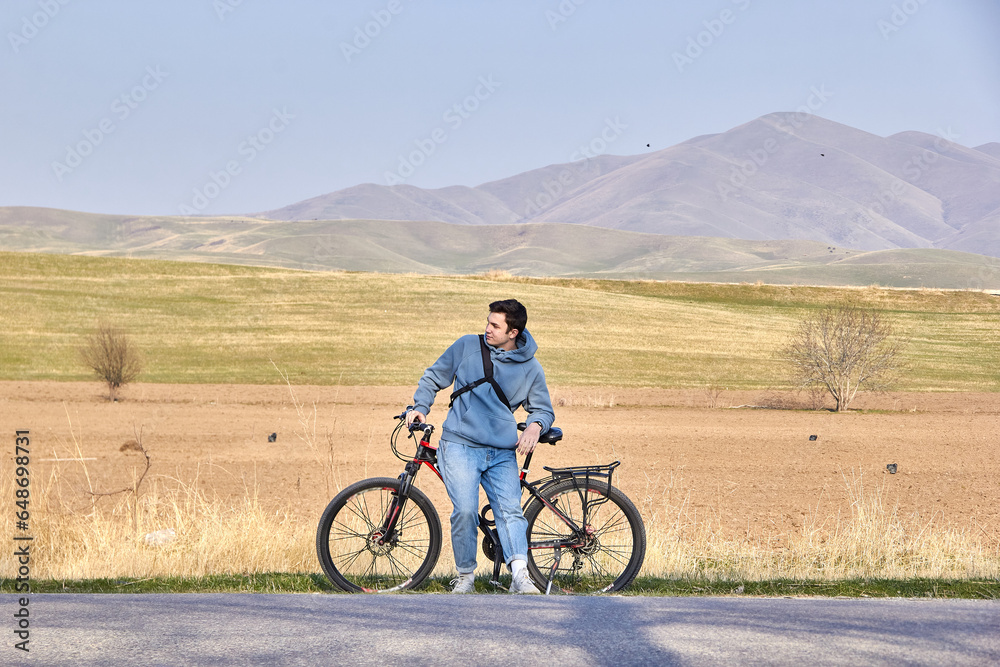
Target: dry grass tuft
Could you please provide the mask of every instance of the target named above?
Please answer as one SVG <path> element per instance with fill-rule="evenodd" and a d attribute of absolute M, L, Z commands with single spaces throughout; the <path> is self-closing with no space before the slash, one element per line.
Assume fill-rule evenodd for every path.
<path fill-rule="evenodd" d="M 594 408 L 612 408 L 616 405 L 614 393 L 605 394 L 603 393 L 582 393 L 577 394 L 568 392 L 554 399 L 554 404 L 559 407 L 573 407 L 571 406 Z"/>
<path fill-rule="evenodd" d="M 55 475 L 47 480 L 35 480 L 32 486 L 33 507 L 31 529 L 34 542 L 32 577 L 44 579 L 144 578 L 163 576 L 202 576 L 210 574 L 250 574 L 275 571 L 292 572 L 315 571 L 314 526 L 300 522 L 287 512 L 268 513 L 262 508 L 254 488 L 248 488 L 244 497 L 236 502 L 211 497 L 195 483 L 190 485 L 169 477 L 154 477 L 142 494 L 95 500 L 86 512 L 54 498 L 78 498 Z M 176 537 L 162 546 L 148 545 L 147 535 L 172 529 Z M 9 542 L 15 530 L 9 520 L 0 526 L 0 536 Z M 13 479 L 8 475 L 0 485 L 0 493 L 13 496 Z M 3 563 L 6 571 L 12 566 L 9 558 Z"/>
<path fill-rule="evenodd" d="M 982 532 L 935 526 L 933 518 L 913 517 L 905 521 L 894 507 L 886 507 L 882 485 L 866 486 L 860 475 L 845 476 L 845 492 L 850 502 L 850 516 L 821 519 L 817 510 L 796 535 L 756 535 L 748 533 L 739 539 L 719 537 L 718 522 L 711 517 L 697 517 L 686 496 L 679 496 L 677 479 L 673 479 L 655 495 L 647 495 L 643 508 L 649 538 L 644 574 L 663 577 L 759 581 L 776 579 L 829 580 L 856 578 L 968 578 L 1000 576 L 1000 546 Z"/>
<path fill-rule="evenodd" d="M 297 517 L 288 507 L 265 511 L 255 484 L 245 484 L 242 497 L 219 499 L 199 483 L 200 468 L 191 483 L 167 476 L 151 477 L 140 492 L 102 497 L 72 486 L 57 473 L 33 480 L 31 526 L 34 543 L 32 575 L 37 578 L 63 580 L 110 578 L 194 577 L 218 574 L 256 574 L 268 572 L 318 572 L 314 546 L 315 517 Z M 850 508 L 847 516 L 823 516 L 817 507 L 797 533 L 768 535 L 748 531 L 742 536 L 722 536 L 718 514 L 698 515 L 678 475 L 671 473 L 669 479 L 648 480 L 646 494 L 637 503 L 646 523 L 648 546 L 642 575 L 678 579 L 765 581 L 777 579 L 832 580 L 855 578 L 971 578 L 1000 576 L 1000 543 L 982 530 L 961 530 L 939 526 L 933 517 L 901 517 L 896 508 L 887 505 L 882 484 L 870 484 L 854 473 L 844 476 L 844 492 Z M 13 474 L 8 471 L 0 481 L 0 496 L 13 496 Z M 13 521 L 0 522 L 0 539 L 10 543 L 14 535 Z M 12 577 L 13 560 L 4 559 L 0 575 Z M 446 551 L 438 565 L 438 572 L 452 568 Z"/>
<path fill-rule="evenodd" d="M 495 268 L 491 268 L 481 274 L 484 279 L 491 281 L 507 281 L 511 279 L 512 275 L 509 271 Z"/>

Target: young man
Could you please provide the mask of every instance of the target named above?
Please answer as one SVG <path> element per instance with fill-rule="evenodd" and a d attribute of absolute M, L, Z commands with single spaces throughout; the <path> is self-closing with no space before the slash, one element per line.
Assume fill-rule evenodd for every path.
<path fill-rule="evenodd" d="M 454 384 L 457 394 L 442 428 L 438 449 L 438 457 L 447 491 L 452 502 L 451 533 L 455 561 L 459 574 L 452 592 L 473 592 L 478 544 L 479 485 L 483 487 L 493 511 L 506 562 L 512 570 L 511 592 L 536 594 L 540 592 L 530 580 L 527 571 L 527 524 L 522 514 L 517 453 L 524 455 L 534 450 L 540 435 L 551 427 L 554 417 L 542 367 L 534 357 L 537 345 L 526 329 L 527 313 L 525 307 L 513 298 L 490 303 L 484 339 L 493 367 L 493 376 L 500 392 L 489 382 L 482 382 L 473 388 L 466 387 L 484 379 L 483 347 L 479 335 L 467 335 L 457 339 L 422 376 L 413 399 L 414 407 L 407 417 L 407 423 L 424 422 L 437 392 Z M 512 412 L 522 405 L 527 412 L 526 428 L 520 435 Z M 505 405 L 500 393 L 504 395 L 509 406 Z"/>

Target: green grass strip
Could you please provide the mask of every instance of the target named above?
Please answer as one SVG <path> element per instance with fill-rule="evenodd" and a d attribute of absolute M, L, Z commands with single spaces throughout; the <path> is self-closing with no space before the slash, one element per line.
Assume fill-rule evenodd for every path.
<path fill-rule="evenodd" d="M 803 581 L 783 580 L 755 581 L 679 579 L 640 577 L 622 594 L 638 596 L 734 596 L 773 597 L 806 596 L 840 598 L 897 598 L 1000 599 L 1000 580 L 982 579 L 852 579 L 829 581 Z M 342 593 L 322 575 L 306 573 L 263 573 L 250 575 L 214 575 L 202 577 L 157 577 L 140 579 L 36 580 L 31 581 L 31 593 L 141 594 L 156 593 Z M 427 580 L 416 593 L 442 593 L 450 590 L 448 577 L 435 577 Z M 15 579 L 0 579 L 0 593 L 15 593 Z M 477 579 L 477 592 L 487 593 L 495 591 L 484 576 Z"/>

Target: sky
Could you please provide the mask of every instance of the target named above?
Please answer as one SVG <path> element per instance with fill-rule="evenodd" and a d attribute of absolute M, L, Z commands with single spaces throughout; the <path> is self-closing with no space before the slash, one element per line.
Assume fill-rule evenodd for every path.
<path fill-rule="evenodd" d="M 478 184 L 599 153 L 634 155 L 666 148 L 696 136 L 725 131 L 771 112 L 802 110 L 884 137 L 907 129 L 943 135 L 969 147 L 1000 139 L 1000 0 L 708 0 L 701 2 L 638 0 L 361 0 L 354 2 L 278 0 L 4 0 L 0 10 L 0 206 L 34 206 L 131 215 L 224 215 L 265 211 L 362 183 L 407 184 L 428 188 Z"/>

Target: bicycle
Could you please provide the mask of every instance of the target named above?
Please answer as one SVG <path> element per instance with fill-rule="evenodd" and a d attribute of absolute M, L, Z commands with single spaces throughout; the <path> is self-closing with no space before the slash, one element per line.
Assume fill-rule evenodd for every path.
<path fill-rule="evenodd" d="M 380 477 L 359 481 L 342 490 L 325 508 L 317 528 L 317 553 L 324 572 L 333 584 L 348 592 L 386 592 L 413 589 L 421 585 L 437 564 L 442 544 L 441 521 L 430 499 L 412 483 L 423 465 L 442 478 L 437 466 L 436 447 L 429 442 L 435 426 L 417 422 L 407 429 L 412 440 L 422 431 L 414 456 L 401 454 L 396 442 L 405 425 L 406 411 L 402 412 L 389 440 L 394 455 L 407 464 L 398 478 Z M 646 541 L 644 524 L 634 504 L 611 482 L 619 460 L 607 465 L 545 468 L 549 475 L 533 482 L 525 481 L 533 453 L 528 453 L 520 470 L 521 489 L 529 494 L 522 507 L 528 523 L 528 571 L 535 582 L 544 585 L 546 595 L 554 591 L 570 594 L 602 593 L 622 590 L 634 581 L 644 560 Z M 500 572 L 505 559 L 488 503 L 480 510 L 479 523 L 483 552 L 494 564 L 491 583 L 500 588 Z M 539 443 L 555 444 L 563 438 L 562 430 L 553 427 L 539 438 Z"/>

